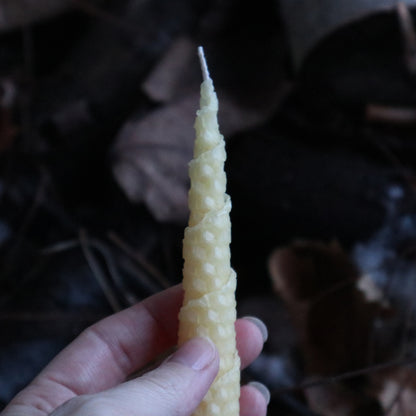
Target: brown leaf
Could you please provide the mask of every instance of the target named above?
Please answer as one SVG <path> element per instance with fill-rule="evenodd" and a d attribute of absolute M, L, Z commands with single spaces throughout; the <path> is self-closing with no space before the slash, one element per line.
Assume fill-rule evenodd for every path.
<path fill-rule="evenodd" d="M 395 368 L 389 371 L 380 378 L 380 374 L 374 374 L 375 383 L 382 385 L 378 395 L 381 403 L 386 413 L 385 414 L 389 416 L 409 416 L 413 415 L 416 408 L 416 371 L 413 365 L 409 367 L 403 367 Z"/>
<path fill-rule="evenodd" d="M 307 374 L 322 375 L 333 375 L 367 366 L 370 347 L 370 336 L 374 319 L 381 307 L 377 304 L 367 302 L 364 295 L 356 286 L 359 275 L 357 268 L 337 243 L 326 244 L 318 242 L 298 242 L 289 247 L 276 250 L 270 257 L 269 268 L 274 288 L 286 303 L 300 338 Z"/>
<path fill-rule="evenodd" d="M 114 150 L 113 172 L 119 184 L 130 199 L 135 202 L 144 202 L 156 218 L 161 221 L 170 221 L 183 223 L 187 220 L 188 163 L 191 159 L 194 136 L 193 127 L 198 100 L 198 95 L 192 95 L 175 104 L 155 111 L 141 120 L 127 122 L 118 136 Z"/>
<path fill-rule="evenodd" d="M 193 144 L 195 135 L 193 127 L 199 100 L 199 91 L 195 92 L 157 110 L 144 118 L 137 121 L 129 121 L 124 126 L 116 139 L 114 150 L 113 172 L 120 186 L 131 200 L 135 202 L 144 202 L 156 218 L 161 221 L 182 223 L 186 222 L 188 214 L 187 201 L 187 195 L 189 186 L 188 175 L 188 164 L 192 157 Z M 244 107 L 230 97 L 218 90 L 219 102 L 219 119 L 220 131 L 226 138 L 238 132 L 261 123 L 269 113 L 261 109 Z"/>
<path fill-rule="evenodd" d="M 340 383 L 334 384 L 323 384 L 304 390 L 310 409 L 321 415 L 328 416 L 379 416 L 383 415 L 381 407 L 375 399 L 359 391 L 351 389 Z"/>
<path fill-rule="evenodd" d="M 2 0 L 0 3 L 0 31 L 10 30 L 28 24 L 56 14 L 68 8 L 72 4 L 72 0 L 41 0 L 43 1 L 35 0 Z"/>
<path fill-rule="evenodd" d="M 299 337 L 300 347 L 304 360 L 306 377 L 322 377 L 339 375 L 368 366 L 371 349 L 372 331 L 375 318 L 380 318 L 381 305 L 376 302 L 368 302 L 364 292 L 357 285 L 360 275 L 354 263 L 336 242 L 328 244 L 302 241 L 295 243 L 288 247 L 275 250 L 269 259 L 269 269 L 274 288 L 286 304 Z M 326 416 L 355 415 L 382 415 L 381 408 L 377 399 L 367 391 L 368 379 L 363 376 L 359 379 L 349 380 L 328 384 L 324 383 L 305 389 L 305 394 L 312 410 Z"/>
<path fill-rule="evenodd" d="M 82 3 L 84 0 L 1 0 L 0 5 L 0 31 L 6 31 L 16 29 L 28 24 L 32 24 L 44 19 L 49 18 L 66 10 L 78 3 Z M 85 2 L 92 3 L 96 3 L 102 0 L 85 0 Z"/>
<path fill-rule="evenodd" d="M 192 40 L 186 37 L 180 37 L 174 41 L 168 50 L 144 82 L 142 87 L 145 93 L 151 98 L 156 101 L 163 102 L 167 102 L 185 95 L 190 92 L 196 90 L 201 80 L 198 65 L 195 57 L 197 46 Z"/>
<path fill-rule="evenodd" d="M 329 0 L 301 0 L 295 2 L 291 0 L 280 0 L 280 5 L 287 30 L 293 57 L 296 65 L 300 66 L 311 50 L 325 37 L 348 24 L 373 14 L 373 15 L 387 10 L 392 10 L 396 8 L 397 4 L 397 0 L 384 0 L 380 1 L 368 0 L 341 0 L 337 1 Z M 403 2 L 411 6 L 416 6 L 416 0 L 407 0 Z"/>

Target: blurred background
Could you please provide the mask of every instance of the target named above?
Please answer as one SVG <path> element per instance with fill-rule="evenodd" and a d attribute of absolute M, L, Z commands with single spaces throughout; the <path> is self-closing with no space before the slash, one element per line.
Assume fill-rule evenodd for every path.
<path fill-rule="evenodd" d="M 220 101 L 220 128 L 226 138 L 228 190 L 233 202 L 232 262 L 238 276 L 238 314 L 258 316 L 267 323 L 271 335 L 260 358 L 243 373 L 243 381 L 259 380 L 273 392 L 268 415 L 411 415 L 416 405 L 415 363 L 416 359 L 416 175 L 416 37 L 413 8 L 416 1 L 326 0 L 208 0 L 0 0 L 0 410 L 49 360 L 87 326 L 109 314 L 181 281 L 183 230 L 187 222 L 188 163 L 191 158 L 201 76 L 196 50 L 202 44 Z"/>

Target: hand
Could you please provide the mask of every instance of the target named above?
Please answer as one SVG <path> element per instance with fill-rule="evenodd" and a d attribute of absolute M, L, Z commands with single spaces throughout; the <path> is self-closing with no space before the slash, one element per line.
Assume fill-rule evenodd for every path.
<path fill-rule="evenodd" d="M 183 297 L 181 286 L 175 286 L 151 297 L 136 305 L 96 323 L 86 330 L 57 356 L 30 384 L 13 399 L 3 412 L 2 416 L 136 416 L 190 416 L 208 390 L 217 373 L 219 361 L 217 350 L 211 342 L 202 338 L 196 338 L 186 343 L 155 369 L 139 377 L 125 381 L 130 375 L 176 344 L 178 325 L 177 317 Z M 263 346 L 264 335 L 252 319 L 241 319 L 236 322 L 237 346 L 243 367 L 251 363 L 259 354 Z M 250 385 L 241 387 L 240 416 L 266 416 L 266 397 L 256 388 Z"/>

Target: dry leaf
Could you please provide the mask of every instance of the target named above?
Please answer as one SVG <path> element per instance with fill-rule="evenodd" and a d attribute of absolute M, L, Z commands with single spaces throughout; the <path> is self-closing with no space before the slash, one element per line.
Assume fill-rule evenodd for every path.
<path fill-rule="evenodd" d="M 397 4 L 397 0 L 339 0 L 335 1 L 331 0 L 280 0 L 280 5 L 287 30 L 293 57 L 295 63 L 298 68 L 311 51 L 322 39 L 338 29 L 350 23 L 371 15 L 396 8 Z M 406 0 L 403 2 L 410 6 L 416 6 L 416 0 Z"/>
<path fill-rule="evenodd" d="M 184 37 L 180 37 L 173 42 L 169 49 L 163 56 L 151 73 L 144 82 L 142 87 L 144 91 L 151 99 L 161 102 L 168 102 L 175 98 L 185 95 L 191 91 L 188 89 L 196 90 L 200 82 L 200 77 L 195 58 L 195 53 L 197 46 L 191 39 Z"/>
<path fill-rule="evenodd" d="M 381 407 L 375 398 L 373 398 L 354 389 L 354 390 L 340 383 L 334 384 L 322 384 L 311 388 L 305 389 L 305 393 L 310 409 L 321 415 L 328 416 L 381 416 L 384 414 Z"/>
<path fill-rule="evenodd" d="M 159 109 L 139 121 L 130 121 L 126 123 L 117 137 L 114 151 L 113 172 L 120 186 L 132 201 L 145 203 L 156 219 L 163 222 L 185 223 L 188 217 L 187 196 L 189 186 L 188 175 L 188 164 L 192 157 L 193 144 L 195 135 L 193 127 L 199 100 L 199 92 L 195 92 L 183 98 Z M 237 102 L 220 91 L 217 91 L 219 98 L 219 119 L 220 131 L 226 138 L 238 132 L 255 126 L 263 121 L 272 110 L 271 106 L 267 111 L 263 109 L 239 106 Z"/>
<path fill-rule="evenodd" d="M 173 106 L 168 106 L 154 112 L 142 120 L 128 122 L 121 131 L 116 141 L 114 152 L 113 172 L 119 184 L 130 199 L 135 202 L 144 202 L 157 220 L 185 223 L 188 213 L 187 203 L 188 181 L 188 164 L 191 159 L 194 135 L 193 127 L 198 100 L 198 96 L 190 96 Z"/>
<path fill-rule="evenodd" d="M 380 378 L 380 374 L 374 374 L 375 383 L 382 384 L 380 391 L 378 395 L 381 403 L 385 411 L 390 416 L 410 416 L 414 414 L 416 407 L 416 375 L 415 368 L 410 366 L 411 367 L 402 367 L 390 370 Z"/>
<path fill-rule="evenodd" d="M 305 372 L 307 376 L 320 377 L 333 376 L 360 369 L 368 365 L 372 344 L 372 332 L 375 319 L 380 317 L 381 305 L 375 302 L 368 302 L 363 292 L 358 289 L 359 273 L 354 263 L 336 242 L 329 244 L 302 241 L 285 248 L 274 250 L 269 261 L 269 269 L 274 288 L 286 304 L 299 337 L 300 347 L 304 360 Z M 366 391 L 368 381 L 366 377 L 360 377 L 361 386 L 357 384 L 358 380 L 319 385 L 306 389 L 305 393 L 311 409 L 325 416 L 354 415 L 381 415 L 381 408 L 377 400 Z"/>
<path fill-rule="evenodd" d="M 375 318 L 381 308 L 379 304 L 367 302 L 363 294 L 356 286 L 359 275 L 357 268 L 337 243 L 325 244 L 318 242 L 298 242 L 289 247 L 276 250 L 270 257 L 269 268 L 274 288 L 286 303 L 300 338 L 301 346 L 305 361 L 306 373 L 316 375 L 334 375 L 367 366 L 370 348 L 370 336 Z"/>
<path fill-rule="evenodd" d="M 0 31 L 5 31 L 20 27 L 54 15 L 68 8 L 73 4 L 73 0 L 0 0 Z"/>
<path fill-rule="evenodd" d="M 49 18 L 62 12 L 74 6 L 75 0 L 0 0 L 0 31 L 6 31 L 16 29 L 28 24 L 34 23 L 44 19 Z M 101 0 L 88 0 L 88 3 L 96 3 Z"/>

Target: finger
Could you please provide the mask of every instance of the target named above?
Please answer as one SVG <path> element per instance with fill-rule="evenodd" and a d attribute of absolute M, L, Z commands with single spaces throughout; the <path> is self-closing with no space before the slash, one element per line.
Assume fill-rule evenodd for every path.
<path fill-rule="evenodd" d="M 266 416 L 267 412 L 267 406 L 270 400 L 270 393 L 267 388 L 263 385 L 259 383 L 252 383 L 252 385 L 246 385 L 241 387 L 240 402 L 240 416 Z"/>
<path fill-rule="evenodd" d="M 38 409 L 39 415 L 48 414 L 64 402 L 75 396 L 83 394 L 90 394 L 105 390 L 124 381 L 128 375 L 148 362 L 176 343 L 178 326 L 177 315 L 182 302 L 183 294 L 182 288 L 178 285 L 153 296 L 134 306 L 106 318 L 87 329 L 73 342 L 60 353 L 40 374 L 37 378 L 10 403 L 9 408 L 21 407 Z"/>
<path fill-rule="evenodd" d="M 212 342 L 203 338 L 194 338 L 186 343 L 158 368 L 137 379 L 124 383 L 112 389 L 93 396 L 79 397 L 68 402 L 53 412 L 51 416 L 84 416 L 92 414 L 101 414 L 125 416 L 129 415 L 164 416 L 169 415 L 186 416 L 192 413 L 206 394 L 218 371 L 219 365 L 219 359 L 217 350 Z"/>
<path fill-rule="evenodd" d="M 96 323 L 84 331 L 78 338 L 56 357 L 46 369 L 43 375 L 53 374 L 54 378 L 62 380 L 62 383 L 78 394 L 89 394 L 104 390 L 122 382 L 133 372 L 140 368 L 168 349 L 176 344 L 178 327 L 178 321 L 177 317 L 183 298 L 183 292 L 181 286 L 176 286 L 165 291 L 159 293 L 135 305 Z"/>
<path fill-rule="evenodd" d="M 15 405 L 38 409 L 41 414 L 49 414 L 52 410 L 74 396 L 99 392 L 112 387 L 124 381 L 130 374 L 150 361 L 167 349 L 176 344 L 178 325 L 177 316 L 182 302 L 183 294 L 181 286 L 176 286 L 149 298 L 137 305 L 102 320 L 86 330 L 71 344 L 58 355 L 33 382 L 12 401 L 11 406 Z M 242 365 L 246 366 L 257 357 L 263 345 L 261 333 L 254 323 L 244 319 L 236 322 L 237 342 Z"/>
<path fill-rule="evenodd" d="M 267 329 L 264 323 L 257 318 L 251 317 L 248 317 L 237 320 L 235 327 L 236 331 L 237 350 L 238 349 L 241 361 L 241 368 L 244 368 L 256 359 L 262 350 L 264 343 L 267 339 Z"/>

